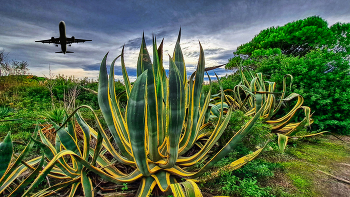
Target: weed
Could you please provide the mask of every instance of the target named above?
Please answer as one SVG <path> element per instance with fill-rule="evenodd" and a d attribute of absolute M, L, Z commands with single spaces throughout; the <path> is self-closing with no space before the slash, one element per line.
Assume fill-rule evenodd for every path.
<path fill-rule="evenodd" d="M 128 188 L 127 183 L 123 183 L 123 187 L 121 188 L 123 192 L 124 191 L 128 190 Z"/>

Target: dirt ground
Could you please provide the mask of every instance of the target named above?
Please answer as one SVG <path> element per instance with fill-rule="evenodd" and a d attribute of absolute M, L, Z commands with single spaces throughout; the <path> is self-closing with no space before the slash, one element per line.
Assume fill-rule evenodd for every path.
<path fill-rule="evenodd" d="M 335 166 L 330 174 L 334 176 L 327 175 L 318 181 L 325 187 L 320 186 L 322 192 L 325 197 L 350 197 L 350 157 L 346 160 L 348 161 L 340 162 L 335 162 L 331 165 Z M 342 136 L 342 139 L 349 144 L 350 144 L 350 137 L 344 136 Z M 343 182 L 342 180 L 349 182 L 347 183 Z"/>

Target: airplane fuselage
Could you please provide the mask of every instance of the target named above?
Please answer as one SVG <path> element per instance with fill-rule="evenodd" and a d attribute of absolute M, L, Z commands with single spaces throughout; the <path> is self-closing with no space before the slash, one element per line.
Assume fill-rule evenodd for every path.
<path fill-rule="evenodd" d="M 60 37 L 59 37 L 61 45 L 61 49 L 64 54 L 66 53 L 67 49 L 66 42 L 67 44 L 66 31 L 66 27 L 64 21 L 61 21 L 59 24 L 59 29 Z"/>

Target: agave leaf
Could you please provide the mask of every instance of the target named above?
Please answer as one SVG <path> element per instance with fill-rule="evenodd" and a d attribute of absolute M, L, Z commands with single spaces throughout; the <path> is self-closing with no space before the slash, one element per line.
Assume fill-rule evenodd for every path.
<path fill-rule="evenodd" d="M 200 53 L 199 60 L 195 76 L 194 84 L 192 81 L 192 75 L 190 79 L 190 83 L 189 102 L 190 102 L 189 109 L 189 116 L 188 120 L 187 125 L 188 130 L 186 132 L 182 141 L 180 144 L 181 149 L 179 154 L 181 155 L 188 151 L 192 146 L 194 143 L 195 138 L 196 140 L 196 131 L 199 117 L 199 113 L 200 95 L 204 78 L 205 63 L 204 56 L 204 52 L 202 47 L 200 43 L 199 42 L 200 48 Z"/>
<path fill-rule="evenodd" d="M 278 133 L 277 136 L 278 134 L 278 146 L 281 153 L 283 153 L 287 145 L 288 140 L 288 136 Z"/>
<path fill-rule="evenodd" d="M 131 88 L 131 86 L 128 75 L 125 65 L 124 60 L 124 45 L 122 50 L 121 57 L 121 62 L 123 77 L 126 90 L 127 96 L 128 99 L 130 94 Z"/>
<path fill-rule="evenodd" d="M 153 161 L 157 161 L 161 159 L 161 158 L 158 152 L 158 143 L 159 145 L 158 138 L 159 133 L 158 122 L 158 111 L 157 113 L 158 107 L 158 103 L 157 98 L 158 98 L 156 90 L 157 86 L 156 80 L 157 76 L 157 70 L 156 72 L 155 67 L 157 64 L 157 57 L 155 57 L 156 62 L 154 62 L 153 66 L 148 68 L 147 77 L 147 88 L 146 86 L 147 103 L 146 108 L 147 106 L 147 119 L 148 143 L 148 147 L 150 159 Z M 154 47 L 153 46 L 155 52 L 155 45 Z M 157 56 L 157 53 L 154 54 Z"/>
<path fill-rule="evenodd" d="M 109 81 L 109 87 L 110 103 L 111 111 L 113 118 L 114 123 L 115 121 L 116 127 L 116 131 L 119 138 L 120 138 L 123 145 L 128 153 L 124 155 L 130 159 L 131 159 L 130 155 L 131 153 L 129 140 L 127 131 L 127 127 L 125 122 L 121 111 L 119 106 L 119 102 L 116 97 L 115 90 L 114 69 L 115 61 L 121 56 L 119 56 L 113 60 L 111 64 L 110 70 Z M 117 134 L 113 134 L 113 136 L 115 135 Z"/>
<path fill-rule="evenodd" d="M 137 77 L 139 77 L 145 70 L 152 69 L 152 63 L 147 49 L 145 39 L 143 33 L 141 47 L 140 46 L 140 51 L 137 64 Z"/>
<path fill-rule="evenodd" d="M 33 172 L 23 181 L 15 188 L 9 196 L 16 196 L 23 192 L 26 186 L 32 183 L 32 182 L 39 173 L 42 168 L 42 167 L 44 163 L 44 154 L 43 154 L 40 160 L 40 162 L 39 164 Z"/>
<path fill-rule="evenodd" d="M 94 191 L 91 179 L 87 176 L 87 174 L 86 169 L 83 169 L 81 173 L 81 183 L 83 188 L 84 196 L 87 197 L 93 197 L 94 195 Z"/>
<path fill-rule="evenodd" d="M 15 168 L 13 172 L 7 176 L 9 177 L 1 183 L 0 190 L 0 195 L 6 188 L 11 185 L 14 180 L 21 174 L 28 169 L 28 167 L 24 165 L 20 165 L 19 167 Z M 40 157 L 37 157 L 27 162 L 27 163 L 29 166 L 37 164 L 40 160 Z"/>
<path fill-rule="evenodd" d="M 161 171 L 156 174 L 151 176 L 156 180 L 156 182 L 162 192 L 166 192 L 171 187 L 169 187 L 171 183 L 170 182 L 170 173 L 163 171 Z"/>
<path fill-rule="evenodd" d="M 120 150 L 121 154 L 114 150 L 115 149 L 111 146 L 110 148 L 115 156 L 116 154 L 118 159 L 122 164 L 127 164 L 130 160 L 124 157 L 128 154 L 128 153 L 121 140 L 119 136 L 118 137 L 117 127 L 114 122 L 113 117 L 111 106 L 111 102 L 109 98 L 108 83 L 107 71 L 106 67 L 106 63 L 107 53 L 101 63 L 99 78 L 98 99 L 99 105 L 101 109 L 102 113 L 115 142 Z M 104 137 L 106 141 L 108 140 Z"/>
<path fill-rule="evenodd" d="M 38 192 L 31 196 L 31 197 L 35 197 L 48 196 L 52 194 L 53 194 L 58 191 L 66 188 L 70 185 L 71 185 L 80 181 L 80 177 L 61 183 L 59 183 L 57 184 L 52 186 Z M 23 197 L 28 193 L 28 189 L 22 196 Z"/>
<path fill-rule="evenodd" d="M 299 136 L 293 136 L 290 138 L 299 138 L 310 137 L 318 135 L 321 135 L 325 133 L 329 133 L 329 131 L 322 131 L 322 132 L 305 135 Z"/>
<path fill-rule="evenodd" d="M 75 142 L 73 138 L 66 130 L 62 129 L 59 129 L 56 134 L 59 136 L 60 141 L 64 147 L 68 150 L 70 150 L 74 152 L 80 156 L 82 156 L 82 155 L 76 141 Z"/>
<path fill-rule="evenodd" d="M 165 85 L 160 78 L 157 83 L 157 90 L 156 88 L 157 96 L 157 107 L 158 125 L 158 141 L 157 143 L 158 147 L 161 146 L 161 143 L 164 142 L 165 134 L 165 121 L 166 119 L 164 115 L 165 111 L 165 104 L 163 101 L 163 94 L 164 96 L 163 89 L 163 85 Z"/>
<path fill-rule="evenodd" d="M 72 118 L 73 119 L 69 119 L 71 120 L 67 122 L 67 132 L 73 137 L 74 141 L 77 141 L 77 138 L 76 133 L 74 129 L 74 119 Z M 66 123 L 66 119 L 67 120 L 69 116 L 68 115 L 66 111 L 65 121 Z M 62 125 L 64 125 L 63 123 L 65 122 L 63 122 Z"/>
<path fill-rule="evenodd" d="M 29 153 L 30 149 L 32 149 L 34 143 L 31 139 L 30 142 L 28 144 L 16 159 L 14 163 L 8 167 L 5 173 L 1 178 L 0 183 L 4 180 L 8 178 L 8 177 L 21 163 L 24 157 Z M 34 133 L 35 135 L 38 132 L 39 128 L 39 127 L 37 124 Z M 6 154 L 6 152 L 3 153 Z M 5 137 L 5 139 L 4 142 L 6 139 Z M 12 146 L 12 141 L 11 144 Z M 1 147 L 0 149 L 1 151 Z"/>
<path fill-rule="evenodd" d="M 185 182 L 178 183 L 172 184 L 170 186 L 172 191 L 174 195 L 174 197 L 202 197 L 201 191 L 200 190 L 196 183 L 192 180 L 189 179 Z"/>
<path fill-rule="evenodd" d="M 168 153 L 169 157 L 165 166 L 166 168 L 174 166 L 175 163 L 178 156 L 178 153 L 180 136 L 184 119 L 185 111 L 183 110 L 185 106 L 185 98 L 184 91 L 180 74 L 173 60 L 169 57 L 169 84 L 167 102 L 167 126 L 168 144 Z"/>
<path fill-rule="evenodd" d="M 13 147 L 11 137 L 11 132 L 8 132 L 8 133 L 3 142 L 0 143 L 0 156 L 1 154 L 0 161 L 0 183 L 3 178 L 4 178 L 3 176 L 7 170 L 9 166 L 12 157 L 13 151 Z"/>
<path fill-rule="evenodd" d="M 136 195 L 138 197 L 146 197 L 150 196 L 152 191 L 156 184 L 156 182 L 154 178 L 150 176 L 148 177 L 143 178 L 141 182 L 141 186 L 140 186 L 138 191 Z"/>
<path fill-rule="evenodd" d="M 146 153 L 146 137 L 145 133 L 146 125 L 145 123 L 147 119 L 147 100 L 145 100 L 146 94 L 147 80 L 147 76 L 148 70 L 146 70 L 138 77 L 133 86 L 129 99 L 127 109 L 127 121 L 132 149 L 133 155 L 135 159 L 138 168 L 144 176 L 148 176 L 150 175 L 148 163 Z"/>
<path fill-rule="evenodd" d="M 181 81 L 182 79 L 183 86 L 185 86 L 187 79 L 186 68 L 182 51 L 180 45 L 181 32 L 181 28 L 180 28 L 177 41 L 175 47 L 173 55 L 173 60 L 178 69 L 180 73 Z"/>
<path fill-rule="evenodd" d="M 200 179 L 200 182 L 206 182 L 209 180 L 214 179 L 220 175 L 220 172 L 225 171 L 232 171 L 236 170 L 240 168 L 246 164 L 251 161 L 259 155 L 265 147 L 265 146 L 261 148 L 260 148 L 254 152 L 244 156 L 225 166 L 214 172 L 202 179 Z"/>
<path fill-rule="evenodd" d="M 72 184 L 70 192 L 69 197 L 74 197 L 78 187 L 80 184 L 80 182 L 76 182 Z"/>
<path fill-rule="evenodd" d="M 159 66 L 160 68 L 159 64 L 160 64 L 158 51 L 157 50 L 156 38 L 157 37 L 153 36 L 153 63 L 152 67 L 154 74 L 154 76 L 156 83 L 161 79 L 160 77 Z"/>

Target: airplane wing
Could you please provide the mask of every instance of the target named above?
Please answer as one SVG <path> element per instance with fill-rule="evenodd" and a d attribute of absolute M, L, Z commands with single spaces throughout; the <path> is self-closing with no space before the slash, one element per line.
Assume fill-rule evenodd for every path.
<path fill-rule="evenodd" d="M 92 41 L 92 40 L 78 39 L 77 39 L 73 37 L 71 38 L 67 38 L 67 44 L 76 43 L 83 42 L 83 43 L 87 41 Z"/>
<path fill-rule="evenodd" d="M 52 37 L 52 38 L 47 40 L 43 40 L 35 41 L 35 42 L 50 43 L 60 44 L 60 40 L 61 39 L 57 38 Z"/>

